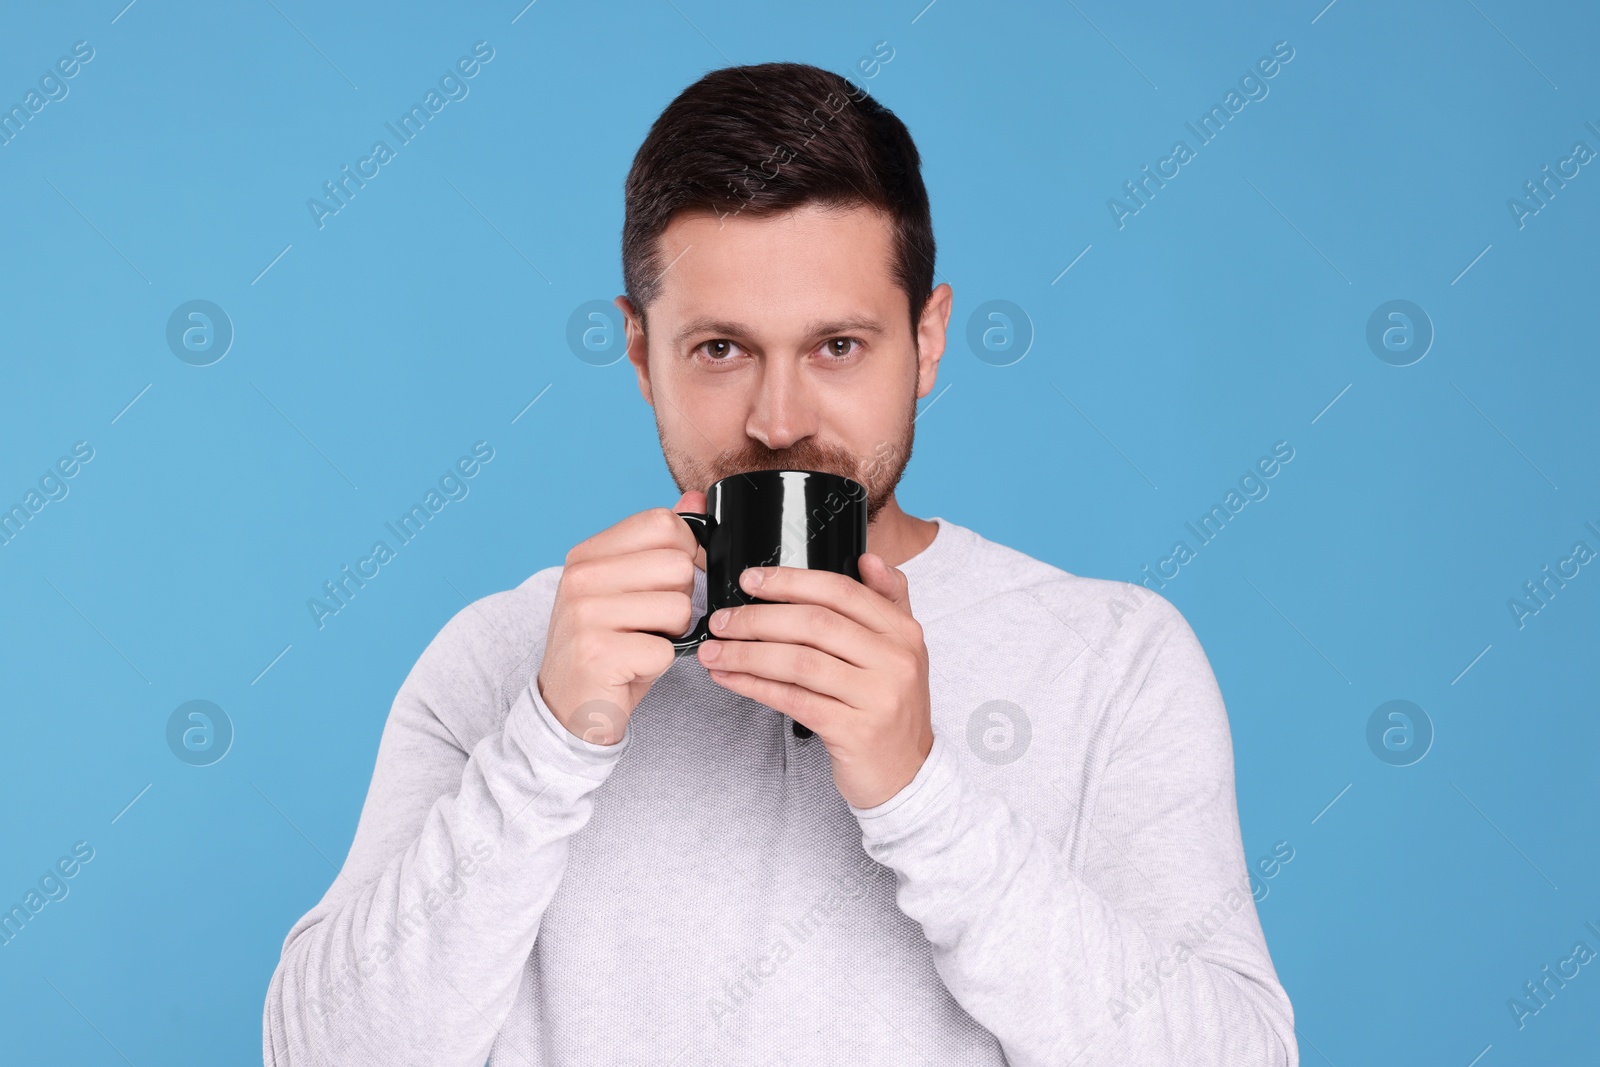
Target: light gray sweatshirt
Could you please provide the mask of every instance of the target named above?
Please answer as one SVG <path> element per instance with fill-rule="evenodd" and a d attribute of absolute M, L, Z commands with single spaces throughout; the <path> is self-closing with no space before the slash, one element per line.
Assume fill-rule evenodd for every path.
<path fill-rule="evenodd" d="M 383 733 L 371 784 L 345 865 L 320 902 L 291 928 L 265 998 L 263 1056 L 268 1066 L 412 1064 L 443 1067 L 657 1064 L 1087 1067 L 1105 1064 L 1297 1065 L 1291 1004 L 1276 976 L 1256 913 L 1238 825 L 1229 724 L 1212 670 L 1191 628 L 1170 602 L 1138 585 L 1073 576 L 940 518 L 933 543 L 902 565 L 928 648 L 935 746 L 913 781 L 880 806 L 858 810 L 839 796 L 821 738 L 796 739 L 784 715 L 714 684 L 693 654 L 683 656 L 654 683 L 614 747 L 577 739 L 545 707 L 535 685 L 560 567 L 463 608 L 430 643 L 399 690 Z M 704 572 L 696 572 L 695 611 L 704 606 Z"/>

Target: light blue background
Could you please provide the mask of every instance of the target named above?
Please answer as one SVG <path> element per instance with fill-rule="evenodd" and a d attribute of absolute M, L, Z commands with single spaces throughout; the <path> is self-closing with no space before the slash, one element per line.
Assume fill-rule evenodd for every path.
<path fill-rule="evenodd" d="M 950 344 L 900 497 L 913 514 L 942 515 L 1077 574 L 1133 580 L 1280 439 L 1296 457 L 1164 590 L 1200 634 L 1229 706 L 1246 854 L 1286 839 L 1297 851 L 1258 907 L 1310 1064 L 1538 1064 L 1592 1057 L 1600 1026 L 1600 965 L 1590 965 L 1519 1032 L 1506 1002 L 1600 922 L 1595 707 L 1600 568 L 1591 564 L 1520 630 L 1506 602 L 1581 539 L 1597 550 L 1595 253 L 1600 167 L 1588 166 L 1520 230 L 1505 203 L 1600 122 L 1593 5 L 1501 1 L 1002 5 L 956 0 L 888 4 L 534 3 L 337 8 L 291 0 L 222 5 L 111 1 L 3 14 L 0 102 L 14 104 L 79 39 L 96 55 L 0 154 L 0 505 L 11 506 L 79 439 L 96 455 L 0 554 L 4 690 L 0 903 L 9 907 L 78 839 L 97 855 L 0 955 L 0 1028 L 8 1062 L 212 1064 L 257 1058 L 264 991 L 287 930 L 327 887 L 350 842 L 390 700 L 424 645 L 467 599 L 512 586 L 622 515 L 677 499 L 626 362 L 598 368 L 575 357 L 564 337 L 574 307 L 618 293 L 622 177 L 649 123 L 677 91 L 711 67 L 792 58 L 848 73 L 883 40 L 895 55 L 865 84 L 913 130 L 935 209 L 939 275 L 957 294 Z M 496 458 L 321 631 L 304 604 L 479 439 Z M 469 87 L 320 231 L 305 204 L 480 39 L 496 51 Z M 1296 54 L 1227 129 L 1119 231 L 1105 204 L 1282 39 Z M 1422 305 L 1438 334 L 1424 360 L 1404 368 L 1380 362 L 1364 341 L 1368 315 L 1396 297 Z M 163 336 L 172 310 L 197 297 L 223 306 L 237 333 L 227 357 L 205 368 L 175 359 Z M 1430 752 L 1410 767 L 1387 766 L 1366 745 L 1367 717 L 1389 699 L 1416 701 L 1437 731 Z M 167 716 L 191 698 L 221 704 L 237 732 L 225 759 L 188 767 L 166 747 Z M 1022 306 L 1035 336 L 1021 362 L 993 367 L 966 346 L 966 317 L 990 298 Z"/>

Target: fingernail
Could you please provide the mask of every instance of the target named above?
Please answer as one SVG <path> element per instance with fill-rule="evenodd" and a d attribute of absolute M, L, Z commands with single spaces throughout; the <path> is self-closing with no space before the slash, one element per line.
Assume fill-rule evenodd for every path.
<path fill-rule="evenodd" d="M 708 662 L 715 661 L 720 654 L 721 649 L 719 643 L 714 641 L 705 641 L 700 646 L 700 656 L 702 660 Z"/>
<path fill-rule="evenodd" d="M 759 589 L 763 585 L 764 579 L 764 573 L 760 569 L 754 568 L 748 568 L 743 573 L 744 581 L 747 586 L 752 589 Z"/>
<path fill-rule="evenodd" d="M 713 613 L 710 623 L 712 629 L 720 631 L 727 625 L 731 617 L 731 611 L 728 609 L 720 609 Z"/>

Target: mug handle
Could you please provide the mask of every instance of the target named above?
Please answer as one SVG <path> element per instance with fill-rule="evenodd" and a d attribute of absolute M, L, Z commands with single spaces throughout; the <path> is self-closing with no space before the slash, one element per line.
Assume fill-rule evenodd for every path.
<path fill-rule="evenodd" d="M 680 637 L 652 631 L 647 632 L 671 642 L 677 655 L 690 651 L 709 638 L 709 614 L 701 616 L 687 634 Z M 677 513 L 689 526 L 700 546 L 706 549 L 710 529 L 709 525 L 710 519 L 706 513 Z"/>

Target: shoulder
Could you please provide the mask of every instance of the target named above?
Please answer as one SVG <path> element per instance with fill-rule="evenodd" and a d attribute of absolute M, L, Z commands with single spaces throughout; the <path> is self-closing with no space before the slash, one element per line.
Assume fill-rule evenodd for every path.
<path fill-rule="evenodd" d="M 1052 627 L 1062 658 L 1078 661 L 1083 673 L 1070 682 L 1096 692 L 1121 744 L 1162 743 L 1159 738 L 1179 738 L 1193 760 L 1226 755 L 1229 735 L 1221 694 L 1212 668 L 1195 632 L 1179 609 L 1162 595 L 1138 583 L 1076 575 L 1003 546 L 991 544 L 984 552 L 1014 575 L 1012 608 L 1032 620 L 1034 626 Z M 1150 731 L 1157 720 L 1166 724 L 1157 734 Z"/>
<path fill-rule="evenodd" d="M 1179 609 L 1160 594 L 1138 583 L 1079 575 L 968 530 L 974 544 L 964 566 L 967 581 L 990 596 L 1027 599 L 1036 603 L 1097 653 L 1125 658 L 1139 648 L 1158 647 L 1176 635 L 1193 635 Z"/>
<path fill-rule="evenodd" d="M 436 720 L 466 752 L 482 737 L 500 728 L 519 691 L 530 681 L 542 657 L 554 597 L 563 568 L 554 565 L 534 573 L 515 587 L 489 594 L 463 606 L 436 633 L 408 673 L 396 703 Z"/>
<path fill-rule="evenodd" d="M 964 557 L 957 580 L 968 608 L 967 641 L 974 630 L 1051 661 L 1050 674 L 1059 678 L 1069 678 L 1062 664 L 1077 663 L 1074 685 L 1087 685 L 1101 693 L 1107 709 L 1127 709 L 1150 684 L 1210 687 L 1216 685 L 1198 638 L 1179 609 L 1162 595 L 1138 583 L 1079 575 L 968 531 L 973 547 Z"/>
<path fill-rule="evenodd" d="M 497 666 L 502 668 L 534 639 L 542 640 L 563 567 L 553 566 L 536 572 L 515 587 L 488 594 L 461 607 L 443 626 L 431 641 L 424 656 L 471 659 L 492 674 Z"/>

